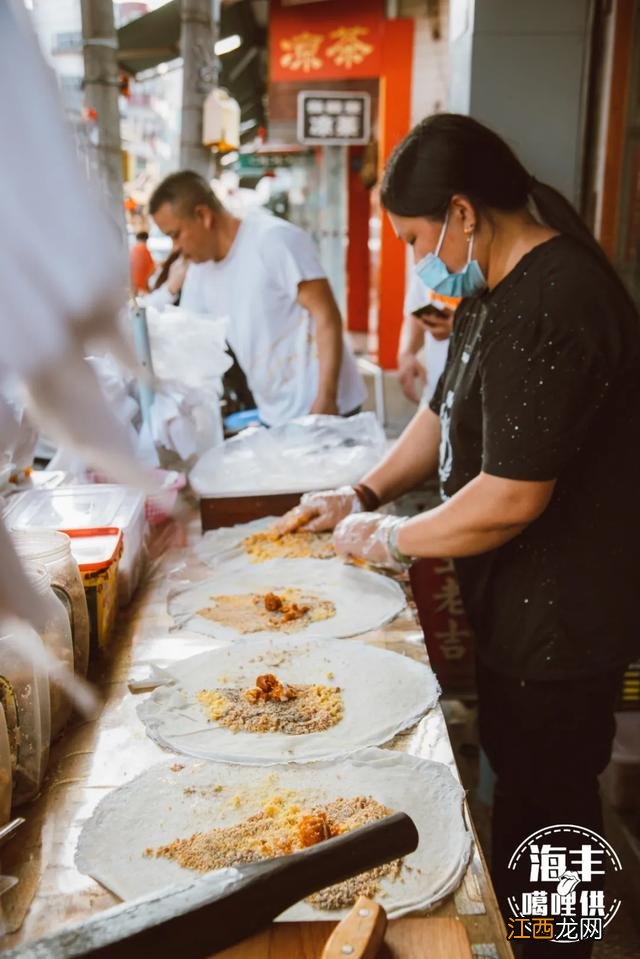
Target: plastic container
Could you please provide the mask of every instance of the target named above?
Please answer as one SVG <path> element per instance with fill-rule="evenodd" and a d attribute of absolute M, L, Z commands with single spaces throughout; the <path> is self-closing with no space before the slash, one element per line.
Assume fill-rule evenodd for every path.
<path fill-rule="evenodd" d="M 107 647 L 112 634 L 118 607 L 118 566 L 123 546 L 122 532 L 116 528 L 105 528 L 88 530 L 65 530 L 66 534 L 70 537 L 72 553 L 78 564 L 87 600 L 90 626 L 90 646 L 91 656 Z"/>
<path fill-rule="evenodd" d="M 49 573 L 44 566 L 34 566 L 28 573 L 34 587 L 45 599 L 49 612 L 46 622 L 39 635 L 46 649 L 56 658 L 63 668 L 74 671 L 74 652 L 70 620 L 66 608 L 52 587 Z M 55 672 L 49 672 L 49 681 L 51 722 L 51 739 L 55 738 L 61 732 L 68 721 L 72 710 L 72 704 L 56 681 Z"/>
<path fill-rule="evenodd" d="M 12 775 L 11 752 L 6 721 L 3 707 L 0 704 L 0 827 L 4 826 L 10 819 L 12 800 Z"/>
<path fill-rule="evenodd" d="M 49 573 L 52 589 L 65 608 L 71 625 L 73 645 L 74 669 L 77 674 L 86 676 L 89 661 L 90 631 L 87 603 L 78 565 L 72 554 L 70 538 L 65 534 L 53 529 L 31 530 L 16 531 L 12 532 L 12 540 L 19 556 L 29 564 L 43 565 Z"/>
<path fill-rule="evenodd" d="M 9 529 L 20 530 L 38 528 L 63 529 L 79 529 L 116 528 L 121 530 L 123 535 L 123 550 L 118 569 L 119 603 L 124 606 L 129 602 L 138 584 L 144 563 L 144 535 L 145 531 L 144 494 L 133 488 L 112 484 L 88 484 L 80 486 L 70 486 L 52 490 L 34 490 L 15 495 L 10 499 L 4 518 Z"/>
<path fill-rule="evenodd" d="M 35 665 L 25 651 L 25 641 L 33 648 L 34 643 L 42 645 L 41 639 L 28 624 L 13 618 L 0 619 L 0 703 L 3 708 L 6 721 L 11 759 L 13 786 L 13 806 L 18 805 L 31 799 L 38 793 L 45 773 L 49 755 L 50 725 L 49 688 L 47 676 L 41 668 Z"/>

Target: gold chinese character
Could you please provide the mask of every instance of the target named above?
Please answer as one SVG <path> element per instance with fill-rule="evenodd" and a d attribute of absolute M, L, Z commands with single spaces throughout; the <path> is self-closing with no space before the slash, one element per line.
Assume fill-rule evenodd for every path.
<path fill-rule="evenodd" d="M 305 73 L 309 73 L 313 70 L 321 69 L 322 61 L 317 55 L 320 46 L 323 40 L 323 35 L 305 32 L 280 41 L 280 46 L 284 53 L 280 58 L 280 65 L 294 71 L 301 70 Z"/>
<path fill-rule="evenodd" d="M 436 612 L 446 612 L 455 616 L 459 616 L 464 614 L 464 609 L 460 592 L 457 580 L 453 577 L 446 577 L 439 590 L 435 593 L 434 598 L 436 602 Z"/>
<path fill-rule="evenodd" d="M 342 27 L 332 31 L 329 36 L 336 40 L 326 51 L 327 55 L 338 66 L 343 66 L 348 69 L 362 62 L 375 48 L 360 37 L 369 33 L 369 28 L 358 26 L 352 27 Z"/>
<path fill-rule="evenodd" d="M 439 644 L 441 651 L 445 658 L 449 660 L 456 659 L 462 659 L 469 648 L 469 642 L 471 638 L 471 632 L 453 618 L 449 616 L 448 623 L 448 629 L 435 632 L 435 639 Z"/>
<path fill-rule="evenodd" d="M 531 939 L 531 935 L 529 931 L 529 922 L 522 917 L 510 917 L 507 918 L 507 940 Z"/>
<path fill-rule="evenodd" d="M 535 919 L 532 920 L 532 935 L 533 939 L 540 939 L 553 940 L 554 936 L 554 921 L 550 918 L 543 918 Z"/>

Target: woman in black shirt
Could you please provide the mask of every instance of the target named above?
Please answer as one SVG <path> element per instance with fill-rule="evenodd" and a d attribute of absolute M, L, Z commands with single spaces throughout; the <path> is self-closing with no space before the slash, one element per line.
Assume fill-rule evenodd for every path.
<path fill-rule="evenodd" d="M 456 314 L 447 365 L 429 409 L 419 411 L 386 459 L 355 487 L 305 496 L 302 508 L 316 514 L 309 529 L 334 528 L 337 552 L 389 567 L 407 566 L 418 557 L 454 557 L 467 614 L 476 633 L 480 739 L 497 777 L 494 808 L 492 872 L 505 917 L 508 897 L 516 892 L 506 866 L 517 845 L 535 830 L 561 822 L 603 831 L 597 777 L 609 760 L 614 729 L 613 708 L 625 666 L 639 653 L 636 550 L 640 537 L 640 328 L 636 309 L 604 254 L 571 205 L 556 190 L 533 179 L 502 140 L 470 117 L 441 114 L 424 120 L 401 143 L 387 164 L 381 197 L 398 236 L 413 247 L 418 275 L 439 293 L 466 296 Z M 371 512 L 422 482 L 439 467 L 443 504 L 408 520 Z M 571 955 L 590 955 L 588 942 L 566 947 Z M 532 955 L 544 956 L 545 943 L 531 942 Z"/>

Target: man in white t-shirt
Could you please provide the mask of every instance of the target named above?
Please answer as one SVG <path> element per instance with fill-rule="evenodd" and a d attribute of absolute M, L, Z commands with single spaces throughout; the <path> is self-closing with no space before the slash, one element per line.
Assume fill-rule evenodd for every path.
<path fill-rule="evenodd" d="M 365 398 L 365 388 L 344 335 L 340 314 L 311 238 L 298 227 L 263 212 L 252 213 L 240 221 L 221 204 L 205 180 L 196 173 L 185 171 L 166 177 L 150 198 L 150 212 L 159 228 L 173 240 L 174 247 L 190 262 L 181 292 L 181 307 L 229 318 L 227 339 L 245 374 L 264 423 L 274 426 L 306 413 L 349 414 L 357 410 Z M 173 302 L 173 295 L 167 284 L 166 303 Z M 156 295 L 154 305 L 162 305 Z"/>
<path fill-rule="evenodd" d="M 412 274 L 408 285 L 404 306 L 405 319 L 401 333 L 398 355 L 398 373 L 401 387 L 407 398 L 416 403 L 428 404 L 434 393 L 439 379 L 445 367 L 454 314 L 460 298 L 443 298 L 426 288 L 417 276 Z M 424 347 L 424 366 L 418 358 L 418 354 Z"/>

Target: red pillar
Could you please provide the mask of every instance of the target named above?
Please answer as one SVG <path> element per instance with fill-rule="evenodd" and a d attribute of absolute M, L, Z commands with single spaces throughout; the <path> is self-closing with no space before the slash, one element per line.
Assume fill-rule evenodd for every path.
<path fill-rule="evenodd" d="M 368 328 L 370 261 L 368 245 L 369 231 L 370 199 L 369 192 L 362 182 L 360 171 L 365 149 L 364 147 L 350 147 L 348 154 L 348 244 L 346 262 L 347 300 L 347 329 L 353 332 L 367 332 Z"/>
<path fill-rule="evenodd" d="M 381 174 L 391 151 L 410 129 L 411 92 L 413 49 L 413 21 L 408 19 L 392 19 L 386 21 L 384 26 L 383 69 L 380 82 L 379 133 Z M 382 217 L 379 281 L 378 359 L 381 366 L 386 369 L 395 369 L 397 350 L 402 323 L 406 264 L 405 247 L 396 237 L 387 216 L 383 212 Z"/>

